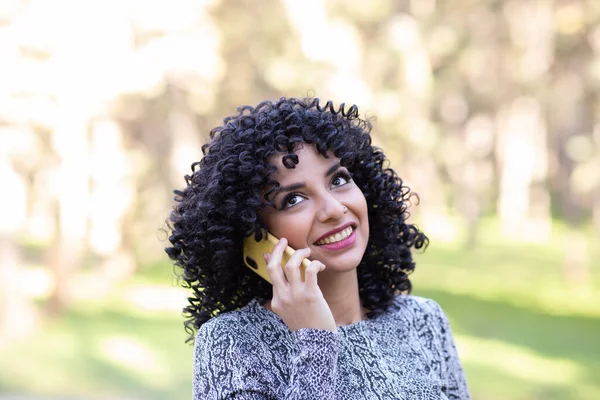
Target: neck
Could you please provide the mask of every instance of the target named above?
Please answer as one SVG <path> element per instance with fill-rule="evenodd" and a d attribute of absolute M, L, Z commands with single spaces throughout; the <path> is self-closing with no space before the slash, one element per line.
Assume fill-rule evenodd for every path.
<path fill-rule="evenodd" d="M 337 326 L 342 326 L 351 324 L 366 319 L 366 313 L 362 306 L 359 295 L 357 273 L 355 269 L 350 271 L 330 275 L 323 273 L 320 274 L 318 283 L 323 295 L 331 310 Z"/>

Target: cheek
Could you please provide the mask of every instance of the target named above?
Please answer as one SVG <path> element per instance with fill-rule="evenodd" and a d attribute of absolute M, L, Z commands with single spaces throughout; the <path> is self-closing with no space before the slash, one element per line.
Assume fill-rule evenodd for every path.
<path fill-rule="evenodd" d="M 352 196 L 354 205 L 356 211 L 359 215 L 358 216 L 362 219 L 368 220 L 368 207 L 366 199 L 364 195 L 360 189 L 356 188 Z"/>
<path fill-rule="evenodd" d="M 307 237 L 309 233 L 310 224 L 307 224 L 308 218 L 297 218 L 293 216 L 287 217 L 280 217 L 268 222 L 267 227 L 272 234 L 279 238 L 285 237 L 288 241 L 289 246 L 295 249 L 307 247 Z"/>
<path fill-rule="evenodd" d="M 365 198 L 363 194 L 359 191 L 356 204 L 356 209 L 359 214 L 358 216 L 361 222 L 360 231 L 368 237 L 370 231 L 369 226 L 368 210 L 368 206 Z"/>
<path fill-rule="evenodd" d="M 361 220 L 361 230 L 366 237 L 368 237 L 370 232 L 369 221 L 368 214 L 368 210 L 365 202 L 364 211 Z"/>

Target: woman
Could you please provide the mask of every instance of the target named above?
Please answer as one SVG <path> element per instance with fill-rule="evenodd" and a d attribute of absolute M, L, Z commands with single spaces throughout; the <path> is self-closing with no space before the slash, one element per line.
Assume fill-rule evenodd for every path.
<path fill-rule="evenodd" d="M 187 188 L 176 192 L 176 204 L 170 216 L 172 246 L 165 250 L 182 270 L 181 279 L 193 292 L 184 311 L 190 340 L 195 336 L 194 399 L 467 399 L 469 394 L 448 321 L 435 301 L 409 295 L 412 286 L 408 276 L 415 268 L 410 249 L 425 248 L 429 239 L 413 225 L 407 223 L 410 192 L 393 170 L 386 168 L 386 157 L 380 149 L 371 145 L 369 121 L 360 119 L 356 106 L 335 108 L 330 101 L 323 108 L 317 99 L 283 99 L 240 108 L 238 115 L 226 118 L 223 125 L 212 130 L 209 143 L 203 146 L 204 158 L 192 165 L 193 174 L 186 176 Z M 243 239 L 253 234 L 259 238 L 267 231 L 281 239 L 270 254 L 265 254 L 272 285 L 244 265 L 242 255 Z M 282 254 L 287 245 L 297 250 L 286 265 L 281 266 Z M 303 281 L 299 272 L 303 258 L 310 259 Z"/>

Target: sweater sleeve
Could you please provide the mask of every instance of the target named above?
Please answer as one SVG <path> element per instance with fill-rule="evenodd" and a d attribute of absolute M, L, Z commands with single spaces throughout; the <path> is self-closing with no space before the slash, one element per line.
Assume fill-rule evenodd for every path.
<path fill-rule="evenodd" d="M 461 400 L 470 399 L 470 395 L 467 384 L 463 368 L 457 352 L 451 328 L 448 319 L 437 302 L 430 300 L 432 304 L 434 313 L 434 321 L 441 343 L 443 358 L 442 362 L 445 366 L 444 373 L 447 384 L 445 393 L 449 400 Z"/>
<path fill-rule="evenodd" d="M 202 326 L 195 338 L 194 354 L 193 398 L 207 400 L 266 400 L 283 399 L 287 400 L 312 399 L 334 399 L 334 395 L 337 359 L 339 351 L 339 340 L 337 332 L 309 329 L 302 329 L 292 333 L 293 349 L 287 360 L 287 367 L 281 368 L 282 360 L 266 346 L 262 343 L 260 337 L 255 336 L 247 326 L 232 321 L 209 321 Z"/>

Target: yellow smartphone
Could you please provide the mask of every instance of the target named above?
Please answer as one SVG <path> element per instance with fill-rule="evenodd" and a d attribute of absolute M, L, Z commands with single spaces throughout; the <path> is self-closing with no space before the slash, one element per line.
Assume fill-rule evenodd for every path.
<path fill-rule="evenodd" d="M 254 239 L 254 234 L 244 240 L 243 254 L 244 262 L 247 267 L 272 284 L 272 282 L 267 271 L 267 264 L 264 259 L 264 254 L 272 252 L 274 246 L 279 242 L 279 238 L 278 238 L 268 232 L 265 238 L 258 242 Z M 288 245 L 282 256 L 282 268 L 286 265 L 295 250 Z M 306 257 L 302 261 L 300 268 L 301 278 L 303 282 L 305 278 L 305 269 L 309 266 L 310 262 Z"/>

